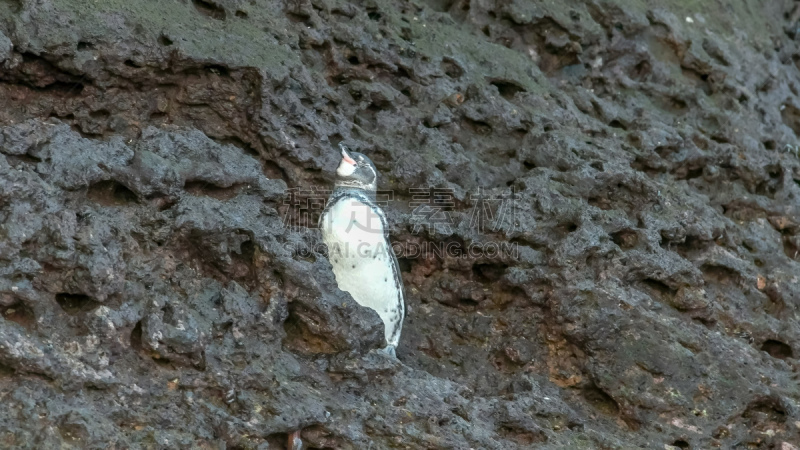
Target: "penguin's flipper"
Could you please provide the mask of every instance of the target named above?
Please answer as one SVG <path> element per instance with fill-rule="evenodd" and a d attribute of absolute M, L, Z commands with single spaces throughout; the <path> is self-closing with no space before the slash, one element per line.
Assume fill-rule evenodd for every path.
<path fill-rule="evenodd" d="M 395 284 L 398 288 L 398 307 L 400 315 L 398 319 L 397 326 L 387 346 L 395 348 L 398 344 L 406 312 L 404 294 L 403 281 L 398 259 L 390 243 L 388 252 L 390 257 Z M 384 223 L 384 230 L 389 228 Z M 387 242 L 389 242 L 388 233 L 387 231 Z M 394 356 L 394 351 L 391 352 Z"/>

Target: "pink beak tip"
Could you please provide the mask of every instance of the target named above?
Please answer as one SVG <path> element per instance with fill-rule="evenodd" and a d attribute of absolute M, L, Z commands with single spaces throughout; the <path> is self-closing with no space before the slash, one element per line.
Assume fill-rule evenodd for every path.
<path fill-rule="evenodd" d="M 354 160 L 349 156 L 344 148 L 342 148 L 342 157 L 343 161 L 347 162 L 347 163 L 352 165 L 356 165 L 356 161 Z"/>

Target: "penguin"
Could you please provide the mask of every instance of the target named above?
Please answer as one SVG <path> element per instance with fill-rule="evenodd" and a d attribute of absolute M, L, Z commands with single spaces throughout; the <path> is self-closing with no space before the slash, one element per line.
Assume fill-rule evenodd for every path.
<path fill-rule="evenodd" d="M 288 434 L 287 450 L 303 450 L 304 446 L 303 442 L 301 438 L 300 430 L 298 430 Z"/>
<path fill-rule="evenodd" d="M 351 152 L 345 145 L 339 144 L 342 158 L 336 172 L 334 188 L 319 219 L 323 242 L 328 246 L 328 256 L 339 288 L 349 293 L 357 303 L 376 311 L 385 325 L 385 352 L 393 357 L 399 341 L 405 314 L 404 291 L 398 263 L 389 240 L 387 222 L 384 212 L 376 203 L 377 171 L 371 160 L 361 153 Z"/>

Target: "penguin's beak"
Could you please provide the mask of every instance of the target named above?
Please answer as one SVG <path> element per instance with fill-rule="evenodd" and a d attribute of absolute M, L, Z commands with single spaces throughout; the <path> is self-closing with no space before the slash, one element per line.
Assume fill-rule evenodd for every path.
<path fill-rule="evenodd" d="M 342 157 L 342 161 L 354 166 L 356 165 L 356 161 L 351 158 L 348 153 L 347 148 L 345 145 L 340 143 L 339 146 L 341 150 Z"/>
<path fill-rule="evenodd" d="M 339 177 L 346 178 L 351 176 L 356 170 L 358 166 L 356 161 L 349 155 L 347 147 L 343 144 L 340 143 L 339 146 L 341 150 L 342 159 L 336 171 L 336 173 Z"/>

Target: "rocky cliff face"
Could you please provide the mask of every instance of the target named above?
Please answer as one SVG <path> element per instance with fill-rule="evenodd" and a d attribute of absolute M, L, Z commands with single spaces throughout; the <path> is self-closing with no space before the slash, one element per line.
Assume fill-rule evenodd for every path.
<path fill-rule="evenodd" d="M 299 428 L 309 448 L 361 449 L 402 448 L 506 449 L 753 448 L 790 450 L 800 447 L 800 394 L 798 376 L 800 285 L 800 91 L 798 3 L 733 0 L 722 6 L 710 2 L 457 0 L 395 1 L 284 0 L 51 1 L 2 0 L 0 6 L 0 446 L 6 448 L 284 448 L 287 434 Z M 335 144 L 342 141 L 371 156 L 381 173 L 381 186 L 401 260 L 409 310 L 396 362 L 376 353 L 383 332 L 380 320 L 337 288 L 315 230 L 309 229 L 338 160 Z"/>

